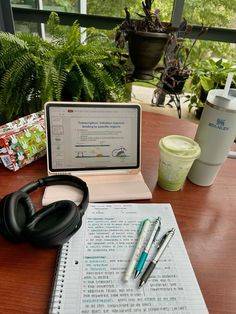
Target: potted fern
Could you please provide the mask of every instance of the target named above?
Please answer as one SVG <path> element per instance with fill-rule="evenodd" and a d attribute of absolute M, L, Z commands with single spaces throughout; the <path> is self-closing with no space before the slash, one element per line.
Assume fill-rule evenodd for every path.
<path fill-rule="evenodd" d="M 122 64 L 120 50 L 106 34 L 97 31 L 93 29 L 87 30 L 88 36 L 86 42 L 81 43 L 81 32 L 77 21 L 70 27 L 65 28 L 60 25 L 59 16 L 55 13 L 51 13 L 48 23 L 48 28 L 52 38 L 51 42 L 41 39 L 38 35 L 19 33 L 15 35 L 0 32 L 0 116 L 3 123 L 42 109 L 44 103 L 49 100 L 103 101 L 124 101 L 125 96 L 126 78 L 126 73 Z"/>
<path fill-rule="evenodd" d="M 53 50 L 53 46 L 39 37 L 31 34 L 27 34 L 19 33 L 15 35 L 2 32 L 0 32 L 0 112 L 1 124 L 13 120 L 17 118 L 42 109 L 43 102 L 47 99 L 55 99 L 52 84 L 50 77 L 50 72 L 52 71 L 51 54 Z"/>
<path fill-rule="evenodd" d="M 118 47 L 124 47 L 126 40 L 128 44 L 129 55 L 134 67 L 133 78 L 143 80 L 149 80 L 154 78 L 154 71 L 163 54 L 169 35 L 172 30 L 170 24 L 162 23 L 160 19 L 160 9 L 152 10 L 152 5 L 154 0 L 146 0 L 142 2 L 143 14 L 137 14 L 142 19 L 132 19 L 127 8 L 125 8 L 126 17 L 124 21 L 118 29 L 116 33 L 116 40 Z"/>

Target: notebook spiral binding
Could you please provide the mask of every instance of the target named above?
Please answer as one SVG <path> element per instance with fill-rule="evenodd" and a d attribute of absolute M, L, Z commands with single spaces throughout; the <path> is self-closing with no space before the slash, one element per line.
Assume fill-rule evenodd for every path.
<path fill-rule="evenodd" d="M 58 255 L 56 266 L 55 277 L 53 281 L 55 284 L 53 288 L 50 305 L 49 312 L 49 314 L 60 314 L 61 312 L 61 304 L 63 295 L 64 281 L 66 271 L 68 255 L 70 244 L 69 240 L 68 242 L 64 244 L 60 251 Z"/>

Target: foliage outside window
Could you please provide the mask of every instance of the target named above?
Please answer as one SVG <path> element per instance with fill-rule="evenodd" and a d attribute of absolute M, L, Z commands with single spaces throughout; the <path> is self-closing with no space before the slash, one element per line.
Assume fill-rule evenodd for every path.
<path fill-rule="evenodd" d="M 236 1 L 215 0 L 213 1 L 197 0 L 199 1 L 191 0 L 186 0 L 184 8 L 183 15 L 187 20 L 191 24 L 209 26 L 213 27 L 236 28 Z M 197 66 L 200 60 L 205 60 L 210 57 L 218 59 L 234 60 L 236 57 L 236 45 L 231 43 L 218 42 L 204 41 L 202 40 L 197 43 L 195 47 L 194 51 L 191 57 L 192 62 Z"/>
<path fill-rule="evenodd" d="M 183 16 L 188 22 L 188 24 L 192 24 L 208 26 L 214 26 L 228 28 L 236 28 L 236 1 L 215 0 L 206 2 L 205 0 L 185 0 L 184 7 Z M 79 12 L 79 7 L 80 3 L 87 3 L 87 14 L 120 17 L 124 17 L 125 13 L 124 8 L 127 6 L 133 17 L 138 13 L 142 13 L 141 1 L 131 0 L 105 0 L 101 1 L 93 0 L 43 0 L 43 8 L 52 11 Z M 229 60 L 234 60 L 236 57 L 236 45 L 232 43 L 216 42 L 206 41 L 202 40 L 197 43 L 191 55 L 190 60 L 193 67 L 196 67 L 199 60 L 206 59 L 212 57 L 217 59 L 221 58 Z M 159 8 L 161 13 L 161 21 L 170 22 L 174 0 L 159 1 L 161 0 L 154 0 L 153 5 L 154 8 Z M 36 7 L 37 0 L 10 0 L 13 5 L 25 7 Z M 23 31 L 27 28 L 27 24 L 20 27 L 20 23 L 17 23 L 17 31 Z M 35 27 L 30 27 L 29 29 L 30 33 L 35 31 Z"/>
<path fill-rule="evenodd" d="M 125 17 L 124 7 L 128 7 L 133 16 L 136 12 L 140 13 L 142 12 L 141 3 L 140 1 L 132 0 L 105 0 L 101 1 L 93 0 L 43 0 L 43 9 L 49 10 L 71 12 L 79 12 L 80 8 L 80 2 L 85 2 L 87 9 L 87 14 L 106 16 L 121 17 Z M 170 21 L 173 3 L 173 0 L 166 0 L 164 3 L 159 0 L 154 0 L 153 7 L 159 8 L 161 11 L 161 19 L 163 20 Z M 28 6 L 29 7 L 36 8 L 37 0 L 11 0 L 12 5 L 15 5 L 24 7 Z"/>
<path fill-rule="evenodd" d="M 216 0 L 212 1 L 212 0 L 208 1 L 202 0 L 194 1 L 196 0 L 185 0 L 183 15 L 188 21 L 189 23 L 194 24 L 203 24 L 208 26 L 219 27 L 232 28 L 236 28 L 236 1 Z"/>

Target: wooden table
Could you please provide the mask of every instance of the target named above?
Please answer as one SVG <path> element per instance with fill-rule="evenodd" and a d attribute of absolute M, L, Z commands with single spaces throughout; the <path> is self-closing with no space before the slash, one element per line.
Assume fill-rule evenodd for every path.
<path fill-rule="evenodd" d="M 166 192 L 156 185 L 159 154 L 157 144 L 160 138 L 169 134 L 179 134 L 194 137 L 197 126 L 187 121 L 152 113 L 143 112 L 142 155 L 142 172 L 147 183 L 153 193 L 153 199 L 149 202 L 171 203 L 178 223 L 191 261 L 204 297 L 210 313 L 215 314 L 236 314 L 236 308 L 236 192 L 236 160 L 228 159 L 224 164 L 212 187 L 199 187 L 187 181 L 183 189 L 177 192 Z M 56 248 L 46 249 L 35 248 L 26 243 L 16 245 L 8 242 L 0 235 L 0 313 L 9 314 L 17 313 L 28 314 L 36 314 L 47 313 L 50 297 L 57 252 Z M 14 173 L 0 166 L 0 197 L 17 189 L 33 180 L 46 175 L 46 159 L 43 158 Z M 42 189 L 30 194 L 37 208 L 41 207 Z"/>

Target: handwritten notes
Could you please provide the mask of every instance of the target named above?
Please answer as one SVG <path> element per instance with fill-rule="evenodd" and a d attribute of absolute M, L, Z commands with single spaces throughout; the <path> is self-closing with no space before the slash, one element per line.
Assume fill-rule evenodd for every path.
<path fill-rule="evenodd" d="M 82 314 L 158 313 L 203 314 L 208 312 L 199 288 L 171 207 L 169 204 L 90 204 L 83 221 L 83 226 L 68 243 L 64 245 L 60 255 L 59 266 L 51 306 L 51 313 Z M 174 227 L 176 232 L 144 288 L 138 289 L 139 277 L 135 279 L 131 278 L 126 284 L 122 279 L 138 237 L 137 231 L 139 223 L 148 218 L 153 221 L 159 216 L 162 218 L 162 227 L 159 238 L 168 230 Z M 153 245 L 144 269 L 155 253 L 156 246 Z"/>

